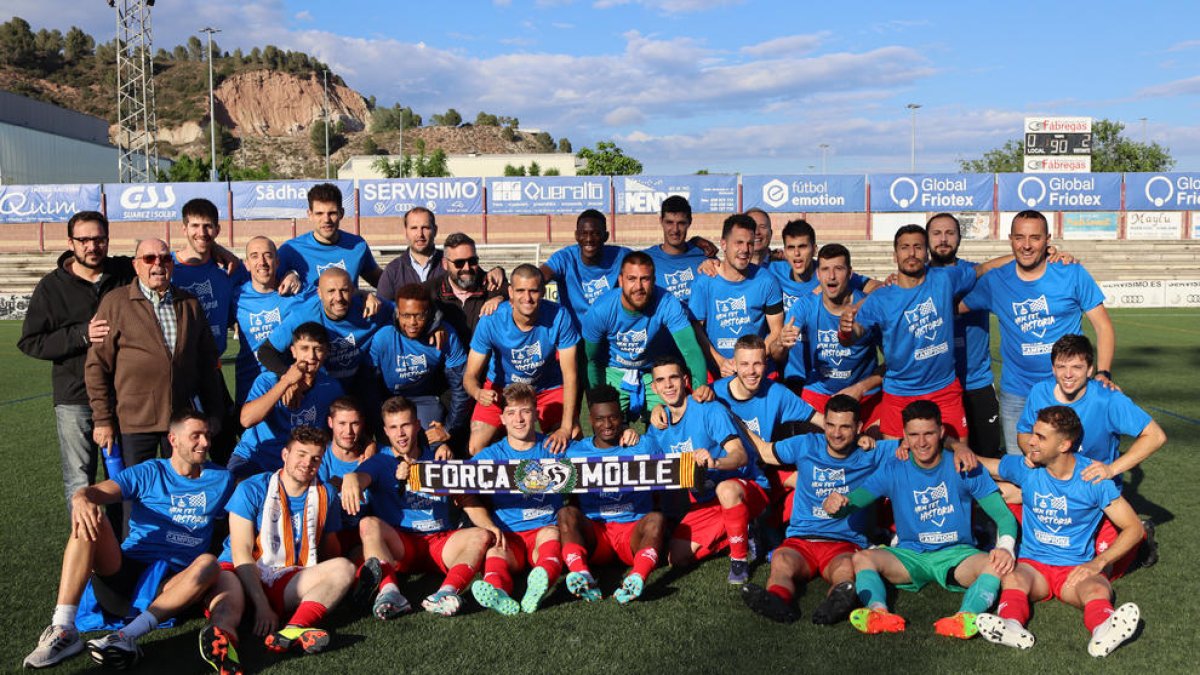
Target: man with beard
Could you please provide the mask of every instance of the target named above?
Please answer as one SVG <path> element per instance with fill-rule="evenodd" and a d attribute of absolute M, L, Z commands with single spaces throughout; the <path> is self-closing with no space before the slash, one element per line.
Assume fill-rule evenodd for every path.
<path fill-rule="evenodd" d="M 481 317 L 491 314 L 508 295 L 507 284 L 504 275 L 500 274 L 500 283 L 493 291 L 490 278 L 485 282 L 474 240 L 464 233 L 453 233 L 446 237 L 443 247 L 442 265 L 446 273 L 426 280 L 425 285 L 431 292 L 437 308 L 442 314 L 442 320 L 450 325 L 464 342 L 473 334 Z"/>
<path fill-rule="evenodd" d="M 622 261 L 630 251 L 624 247 L 607 245 L 609 234 L 604 214 L 594 209 L 587 209 L 578 216 L 575 233 L 576 244 L 562 248 L 554 253 L 540 268 L 545 282 L 555 281 L 558 287 L 559 301 L 568 312 L 577 328 L 581 326 L 591 306 L 606 292 L 616 287 Z"/>
<path fill-rule="evenodd" d="M 656 284 L 671 293 L 686 309 L 691 296 L 691 287 L 697 277 L 699 266 L 709 258 L 703 249 L 688 240 L 688 232 L 692 223 L 692 208 L 685 197 L 673 195 L 662 201 L 659 220 L 663 235 L 663 243 L 644 250 L 653 260 L 656 274 Z"/>
<path fill-rule="evenodd" d="M 1103 292 L 1082 265 L 1048 264 L 1054 255 L 1047 220 L 1039 211 L 1027 210 L 1019 213 L 1013 218 L 1010 239 L 1015 260 L 984 278 L 961 302 L 962 310 L 985 309 L 996 315 L 1001 331 L 1000 347 L 1002 359 L 1000 403 L 1006 452 L 1020 455 L 1016 426 L 1025 406 L 1025 400 L 1033 384 L 1053 376 L 1050 356 L 1053 344 L 1064 335 L 1081 333 L 1081 317 L 1086 314 L 1097 335 L 1096 379 L 1105 384 L 1112 383 L 1112 366 L 1116 340 L 1112 323 L 1104 306 Z"/>
<path fill-rule="evenodd" d="M 311 232 L 294 238 L 284 243 L 279 249 L 280 272 L 283 276 L 281 286 L 285 293 L 294 293 L 302 287 L 314 286 L 323 272 L 331 268 L 341 269 L 350 276 L 352 287 L 357 288 L 359 278 L 378 288 L 382 273 L 364 239 L 358 235 L 340 230 L 340 224 L 344 216 L 343 195 L 336 185 L 329 183 L 314 185 L 308 192 L 308 218 L 313 228 Z"/>
<path fill-rule="evenodd" d="M 391 261 L 384 271 L 378 286 L 380 297 L 391 301 L 399 287 L 410 284 L 434 284 L 448 275 L 453 278 L 461 266 L 464 259 L 475 256 L 474 242 L 460 234 L 471 246 L 470 255 L 454 259 L 459 262 L 452 268 L 447 262 L 446 255 L 436 247 L 437 226 L 434 213 L 425 207 L 417 206 L 410 209 L 404 216 L 404 233 L 408 248 L 399 256 Z M 504 282 L 504 271 L 500 268 L 495 268 L 486 275 L 486 287 L 490 290 L 500 289 Z M 451 235 L 444 246 L 448 249 L 461 246 L 465 242 L 451 240 L 456 235 Z M 474 259 L 473 269 L 478 274 L 478 258 Z"/>

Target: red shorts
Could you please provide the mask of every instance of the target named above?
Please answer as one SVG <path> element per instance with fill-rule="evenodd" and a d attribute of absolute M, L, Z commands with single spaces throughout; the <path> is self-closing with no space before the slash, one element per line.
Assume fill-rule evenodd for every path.
<path fill-rule="evenodd" d="M 436 570 L 445 573 L 449 570 L 443 560 L 443 551 L 450 539 L 457 530 L 449 530 L 425 534 L 395 530 L 404 545 L 404 559 L 397 562 L 397 569 L 405 574 L 415 571 L 431 572 Z"/>
<path fill-rule="evenodd" d="M 295 567 L 282 574 L 270 584 L 262 582 L 264 592 L 273 611 L 278 615 L 284 614 L 285 610 L 284 594 L 288 585 L 294 576 L 301 572 L 305 568 Z M 233 563 L 222 561 L 218 564 L 222 570 L 233 572 L 236 576 L 236 569 Z"/>
<path fill-rule="evenodd" d="M 861 425 L 864 430 L 873 424 L 879 419 L 880 411 L 880 405 L 883 399 L 882 391 L 878 391 L 865 397 L 860 400 L 860 414 Z M 819 393 L 806 388 L 801 392 L 801 398 L 811 405 L 815 410 L 823 414 L 828 401 L 833 395 Z"/>
<path fill-rule="evenodd" d="M 639 521 L 620 523 L 588 520 L 596 546 L 589 556 L 589 561 L 595 564 L 610 564 L 616 559 L 627 565 L 632 565 L 634 556 L 631 547 L 632 535 L 637 526 Z"/>
<path fill-rule="evenodd" d="M 536 404 L 540 430 L 544 433 L 554 430 L 561 426 L 563 414 L 563 389 L 562 386 L 538 392 Z M 494 427 L 502 428 L 501 414 L 502 410 L 499 405 L 475 405 L 471 420 L 482 422 Z M 490 380 L 485 383 L 483 388 L 500 392 Z"/>
<path fill-rule="evenodd" d="M 1102 519 L 1095 538 L 1095 553 L 1100 554 L 1107 550 L 1119 535 L 1119 531 L 1106 514 Z M 1136 560 L 1141 545 L 1140 543 L 1113 564 L 1105 576 L 1111 580 L 1122 578 Z M 1010 504 L 1009 508 L 1015 516 L 1018 524 L 1022 524 L 1023 504 Z"/>
<path fill-rule="evenodd" d="M 1027 564 L 1040 574 L 1048 582 L 1049 594 L 1045 600 L 1054 599 L 1061 599 L 1061 590 L 1067 578 L 1076 566 L 1063 566 L 1049 565 L 1029 558 L 1019 558 L 1017 562 Z"/>
<path fill-rule="evenodd" d="M 968 438 L 966 415 L 962 399 L 963 393 L 961 384 L 955 379 L 947 386 L 939 390 L 925 394 L 912 396 L 900 396 L 884 392 L 879 407 L 879 416 L 883 434 L 894 437 L 903 437 L 902 411 L 908 404 L 918 400 L 929 400 L 936 404 L 940 410 L 944 428 L 947 434 L 962 439 Z"/>
<path fill-rule="evenodd" d="M 862 549 L 858 545 L 848 542 L 828 540 L 813 540 L 796 537 L 789 537 L 781 543 L 780 548 L 787 548 L 800 554 L 804 559 L 810 572 L 808 579 L 824 574 L 827 567 L 834 558 L 844 554 L 852 554 Z"/>
<path fill-rule="evenodd" d="M 341 555 L 350 559 L 350 552 L 361 546 L 361 538 L 356 526 L 351 528 L 338 531 L 335 535 L 339 543 L 340 551 Z M 361 562 L 362 555 L 360 551 L 356 558 L 358 558 L 357 562 Z"/>
<path fill-rule="evenodd" d="M 504 536 L 507 548 L 513 555 L 517 563 L 518 572 L 526 566 L 531 567 L 535 565 L 536 545 L 537 534 L 544 528 L 535 528 L 535 529 L 518 532 L 505 532 Z"/>
<path fill-rule="evenodd" d="M 673 539 L 690 541 L 699 547 L 694 555 L 696 560 L 702 560 L 728 547 L 723 515 L 723 510 L 719 500 L 715 498 L 709 502 L 692 507 L 674 530 Z M 742 484 L 745 493 L 744 502 L 750 513 L 750 519 L 755 518 L 763 512 L 769 503 L 769 499 L 765 490 L 754 481 L 739 478 L 735 480 Z"/>
<path fill-rule="evenodd" d="M 766 466 L 763 472 L 766 476 L 770 485 L 770 512 L 768 516 L 768 524 L 773 527 L 783 527 L 790 519 L 791 511 L 794 494 L 794 489 L 783 484 L 795 474 L 795 470 L 776 467 Z"/>

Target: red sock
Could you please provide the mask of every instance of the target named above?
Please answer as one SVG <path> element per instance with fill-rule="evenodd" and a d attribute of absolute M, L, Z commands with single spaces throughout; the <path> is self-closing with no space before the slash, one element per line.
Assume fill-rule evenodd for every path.
<path fill-rule="evenodd" d="M 561 543 L 555 540 L 545 542 L 538 547 L 538 559 L 536 565 L 545 569 L 549 579 L 549 585 L 553 585 L 561 572 L 562 566 L 562 550 Z"/>
<path fill-rule="evenodd" d="M 793 592 L 787 588 L 777 584 L 772 584 L 767 587 L 767 592 L 778 597 L 786 603 L 789 604 L 793 603 L 794 596 Z"/>
<path fill-rule="evenodd" d="M 379 588 L 381 589 L 389 583 L 396 585 L 399 585 L 395 577 L 396 571 L 395 564 L 391 563 L 381 563 L 381 569 L 382 573 Z"/>
<path fill-rule="evenodd" d="M 324 619 L 327 609 L 324 605 L 313 601 L 302 601 L 289 621 L 287 625 L 306 627 L 316 626 Z"/>
<path fill-rule="evenodd" d="M 656 549 L 649 547 L 640 550 L 635 554 L 632 571 L 642 577 L 643 580 L 647 579 L 657 565 L 658 559 L 658 553 Z"/>
<path fill-rule="evenodd" d="M 735 506 L 727 508 L 722 507 L 722 517 L 730 548 L 730 559 L 747 560 L 749 553 L 748 533 L 750 516 L 749 510 L 743 502 Z"/>
<path fill-rule="evenodd" d="M 568 570 L 572 572 L 588 572 L 587 557 L 587 550 L 581 545 L 573 543 L 567 543 L 562 545 L 561 550 L 567 566 Z"/>
<path fill-rule="evenodd" d="M 477 571 L 472 566 L 465 564 L 458 564 L 450 568 L 443 582 L 442 586 L 450 586 L 454 588 L 456 592 L 460 592 L 474 577 Z"/>
<path fill-rule="evenodd" d="M 1016 589 L 1008 589 L 1001 592 L 996 615 L 1006 619 L 1016 619 L 1022 626 L 1027 625 L 1030 617 L 1030 607 L 1028 595 L 1024 592 Z"/>
<path fill-rule="evenodd" d="M 1090 632 L 1103 623 L 1114 611 L 1111 601 L 1106 598 L 1091 601 L 1085 604 L 1083 611 L 1083 618 L 1086 629 Z"/>
<path fill-rule="evenodd" d="M 497 588 L 511 594 L 513 587 L 513 580 L 509 571 L 506 559 L 502 557 L 490 556 L 485 559 L 483 580 Z"/>

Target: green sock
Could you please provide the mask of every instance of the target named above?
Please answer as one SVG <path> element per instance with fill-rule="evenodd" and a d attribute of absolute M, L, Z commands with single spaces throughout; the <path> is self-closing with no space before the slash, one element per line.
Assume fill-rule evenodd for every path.
<path fill-rule="evenodd" d="M 886 609 L 886 590 L 883 579 L 875 570 L 861 570 L 855 574 L 855 586 L 858 596 L 864 607 L 871 609 Z"/>
<path fill-rule="evenodd" d="M 983 573 L 976 580 L 966 591 L 959 609 L 960 612 L 980 613 L 985 611 L 993 605 L 1000 587 L 1000 579 L 989 573 Z"/>

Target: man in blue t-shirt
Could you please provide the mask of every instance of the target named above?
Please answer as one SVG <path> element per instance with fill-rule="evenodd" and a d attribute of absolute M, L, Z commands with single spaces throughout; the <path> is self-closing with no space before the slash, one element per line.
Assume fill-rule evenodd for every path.
<path fill-rule="evenodd" d="M 513 270 L 509 287 L 509 302 L 499 306 L 495 312 L 481 318 L 470 340 L 470 347 L 463 384 L 467 395 L 477 402 L 471 417 L 470 455 L 474 455 L 497 439 L 502 431 L 500 391 L 512 383 L 528 383 L 537 394 L 537 412 L 539 425 L 555 453 L 564 450 L 578 430 L 578 406 L 581 392 L 578 353 L 579 333 L 564 306 L 544 299 L 544 281 L 538 268 L 524 263 Z"/>
<path fill-rule="evenodd" d="M 692 284 L 697 278 L 700 265 L 709 259 L 703 249 L 688 240 L 688 232 L 692 223 L 692 209 L 686 198 L 679 195 L 672 195 L 663 200 L 660 210 L 660 224 L 663 234 L 663 243 L 643 250 L 654 262 L 656 275 L 655 284 L 670 293 L 686 308 L 690 300 Z"/>
<path fill-rule="evenodd" d="M 1006 451 L 1011 454 L 1021 454 L 1016 429 L 1030 389 L 1036 382 L 1052 377 L 1049 355 L 1054 342 L 1064 334 L 1082 334 L 1081 317 L 1086 314 L 1097 335 L 1097 379 L 1110 383 L 1116 340 L 1112 323 L 1103 304 L 1104 294 L 1082 265 L 1048 264 L 1055 254 L 1045 216 L 1038 211 L 1026 210 L 1014 216 L 1009 236 L 1015 260 L 980 279 L 980 283 L 960 303 L 962 311 L 987 310 L 996 315 L 1001 334 L 1000 349 L 1002 359 L 1000 402 Z"/>
<path fill-rule="evenodd" d="M 293 428 L 282 452 L 283 467 L 276 472 L 259 474 L 239 484 L 228 504 L 230 533 L 220 558 L 223 569 L 236 573 L 246 597 L 245 605 L 255 613 L 255 636 L 262 637 L 269 652 L 283 653 L 296 649 L 310 655 L 325 650 L 331 639 L 328 631 L 318 627 L 350 588 L 355 578 L 355 566 L 348 559 L 330 555 L 337 550 L 336 532 L 342 528 L 335 490 L 319 481 L 319 467 L 329 441 L 328 431 L 307 425 Z"/>
<path fill-rule="evenodd" d="M 330 434 L 330 442 L 323 457 L 318 473 L 319 482 L 327 484 L 337 492 L 339 501 L 343 477 L 347 474 L 356 471 L 361 463 L 379 451 L 368 435 L 367 419 L 363 409 L 356 399 L 350 396 L 342 396 L 329 403 L 327 424 Z M 337 534 L 339 554 L 353 559 L 359 557 L 361 542 L 359 535 L 359 514 L 348 514 L 344 507 L 340 516 L 342 528 Z"/>
<path fill-rule="evenodd" d="M 977 616 L 978 633 L 991 642 L 1025 650 L 1033 646 L 1036 637 L 1025 628 L 1030 616 L 1030 602 L 1056 598 L 1082 610 L 1084 623 L 1090 634 L 1088 654 L 1102 658 L 1133 637 L 1138 627 L 1141 612 L 1135 603 L 1127 603 L 1114 610 L 1111 581 L 1122 560 L 1133 554 L 1145 533 L 1136 513 L 1112 481 L 1088 479 L 1084 476 L 1095 463 L 1073 451 L 1085 433 L 1079 417 L 1071 407 L 1055 405 L 1040 410 L 1027 443 L 1027 455 L 982 460 L 994 477 L 1020 485 L 1023 497 L 1021 558 L 1013 571 L 1004 577 L 997 612 Z M 1109 548 L 1097 554 L 1093 539 L 1102 518 L 1112 521 L 1120 533 Z"/>
<path fill-rule="evenodd" d="M 266 370 L 259 362 L 257 352 L 273 331 L 289 313 L 294 304 L 308 299 L 310 295 L 304 294 L 286 296 L 279 293 L 278 260 L 275 242 L 264 236 L 256 236 L 246 243 L 245 262 L 250 278 L 235 289 L 234 300 L 239 342 L 235 371 L 236 386 L 235 401 L 239 407 L 244 403 L 250 388 L 256 378 Z"/>
<path fill-rule="evenodd" d="M 77 490 L 72 497 L 72 534 L 66 543 L 55 611 L 35 650 L 24 660 L 24 666 L 43 669 L 84 650 L 76 625 L 76 616 L 90 578 L 99 609 L 115 617 L 137 616 L 119 631 L 86 643 L 92 658 L 102 665 L 121 668 L 133 667 L 142 656 L 137 640 L 189 606 L 204 601 L 211 617 L 201 636 L 202 649 L 220 640 L 235 641 L 241 610 L 225 600 L 230 589 L 236 589 L 236 580 L 221 574 L 215 557 L 208 553 L 215 519 L 220 517 L 235 486 L 230 473 L 208 461 L 209 437 L 206 416 L 191 409 L 174 415 L 169 426 L 170 459 L 152 459 L 123 470 L 115 478 Z M 129 535 L 120 543 L 106 515 L 104 505 L 130 502 Z M 236 651 L 204 655 L 216 667 L 237 667 Z"/>
<path fill-rule="evenodd" d="M 540 268 L 545 282 L 555 281 L 558 289 L 558 300 L 566 309 L 577 327 L 581 326 L 591 306 L 603 293 L 616 287 L 618 274 L 621 263 L 629 249 L 619 246 L 607 245 L 609 234 L 604 214 L 594 209 L 588 209 L 581 213 L 577 219 L 575 234 L 576 244 L 557 250 Z"/>
<path fill-rule="evenodd" d="M 657 565 L 665 536 L 665 520 L 649 492 L 618 491 L 579 495 L 576 502 L 565 506 L 558 513 L 558 523 L 564 559 L 568 569 L 565 585 L 572 594 L 589 602 L 599 601 L 603 597 L 588 563 L 603 564 L 618 561 L 633 568 L 612 596 L 620 604 L 626 604 L 640 597 L 647 579 Z M 589 418 L 595 436 L 574 443 L 567 451 L 567 457 L 596 458 L 660 454 L 661 450 L 649 438 L 642 438 L 635 445 L 623 447 L 622 439 L 627 430 L 621 410 L 618 391 L 609 384 L 589 389 Z"/>
<path fill-rule="evenodd" d="M 284 243 L 279 249 L 281 287 L 285 292 L 293 293 L 306 286 L 315 286 L 322 273 L 327 269 L 338 268 L 348 273 L 353 287 L 357 287 L 360 278 L 372 286 L 377 286 L 382 272 L 365 240 L 360 236 L 340 230 L 340 223 L 344 217 L 343 198 L 340 188 L 330 183 L 321 183 L 310 188 L 307 195 L 309 220 L 313 228 L 311 232 L 296 237 Z"/>
<path fill-rule="evenodd" d="M 977 466 L 961 473 L 953 455 L 943 449 L 944 430 L 937 405 L 922 399 L 906 406 L 903 412 L 904 437 L 910 457 L 902 461 L 893 456 L 881 461 L 881 466 L 849 495 L 832 492 L 823 501 L 823 508 L 830 516 L 841 517 L 869 505 L 881 497 L 890 498 L 895 519 L 897 542 L 894 546 L 860 551 L 854 554 L 855 586 L 863 607 L 850 613 L 850 623 L 865 634 L 904 631 L 905 619 L 888 611 L 885 579 L 903 590 L 916 591 L 933 582 L 947 589 L 966 593 L 957 612 L 934 623 L 937 634 L 966 640 L 976 635 L 975 616 L 991 607 L 1000 588 L 1000 580 L 1014 566 L 1017 524 L 991 476 Z M 989 555 L 976 548 L 972 528 L 972 503 L 977 503 L 997 525 L 997 544 Z M 896 444 L 887 442 L 874 451 L 892 454 Z"/>

